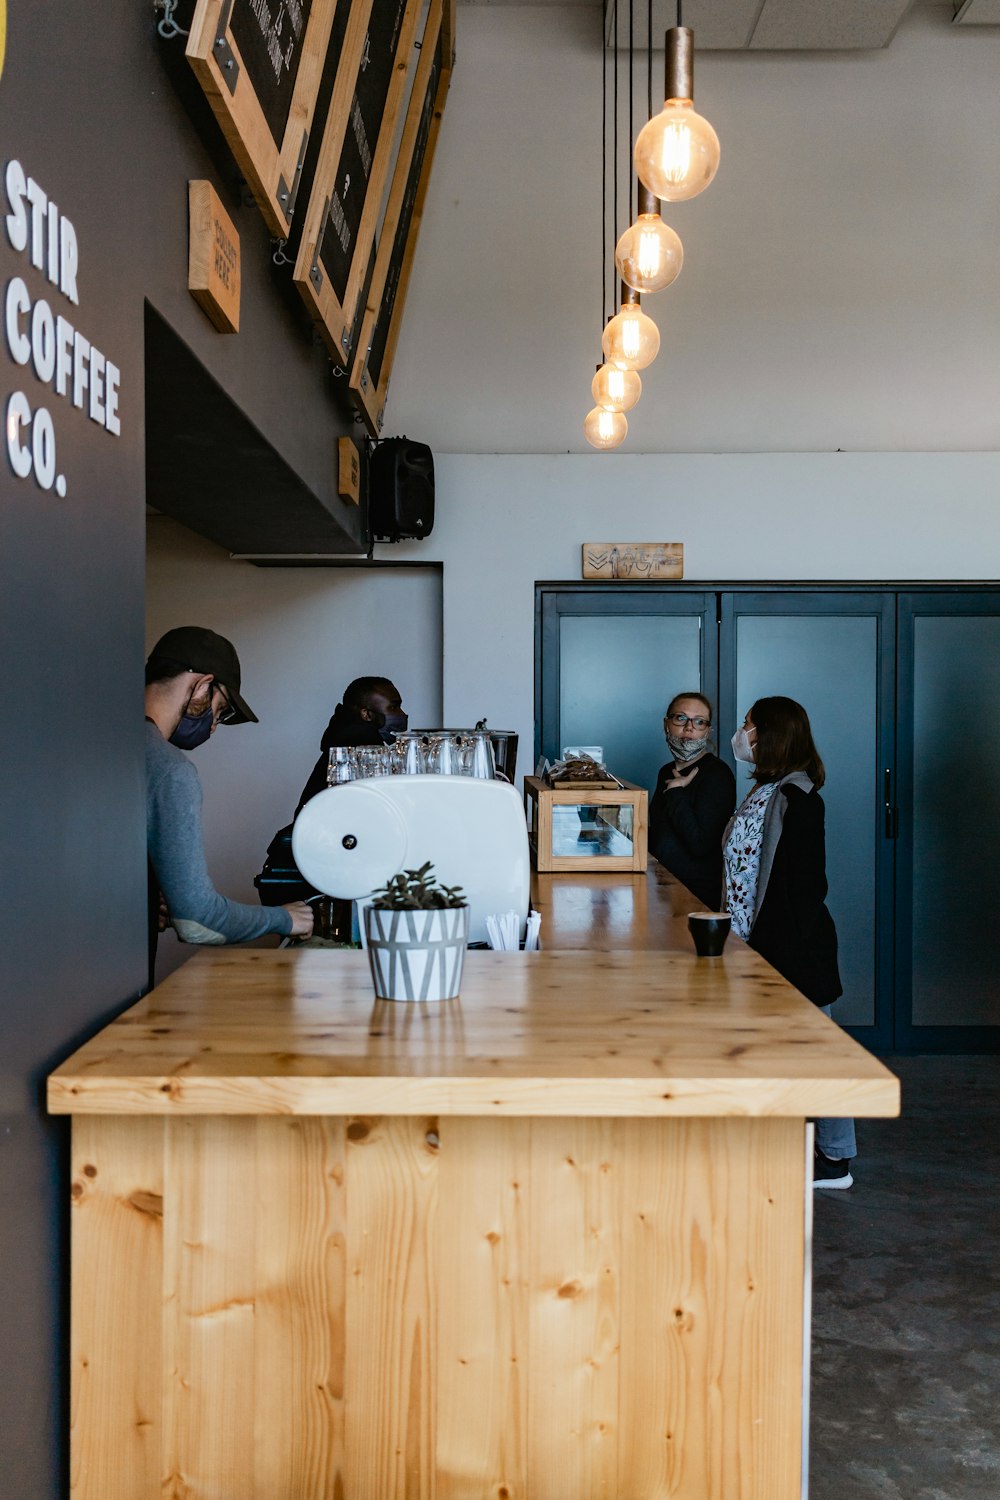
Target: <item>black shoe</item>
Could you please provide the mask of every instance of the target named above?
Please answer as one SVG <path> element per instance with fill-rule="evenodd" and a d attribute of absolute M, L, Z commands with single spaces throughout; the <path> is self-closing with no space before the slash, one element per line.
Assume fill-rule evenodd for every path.
<path fill-rule="evenodd" d="M 813 1187 L 819 1189 L 848 1189 L 854 1184 L 850 1168 L 850 1159 L 831 1160 L 817 1146 L 814 1153 L 814 1166 Z"/>

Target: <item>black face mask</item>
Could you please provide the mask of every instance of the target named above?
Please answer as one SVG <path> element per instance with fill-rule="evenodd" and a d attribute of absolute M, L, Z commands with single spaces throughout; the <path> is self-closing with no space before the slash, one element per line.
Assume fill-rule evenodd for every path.
<path fill-rule="evenodd" d="M 409 722 L 409 715 L 400 710 L 397 714 L 382 714 L 382 722 L 379 726 L 379 735 L 403 735 Z"/>
<path fill-rule="evenodd" d="M 187 713 L 183 715 L 169 740 L 172 745 L 187 751 L 193 750 L 207 741 L 212 732 L 214 716 L 210 705 L 202 714 L 194 716 Z"/>

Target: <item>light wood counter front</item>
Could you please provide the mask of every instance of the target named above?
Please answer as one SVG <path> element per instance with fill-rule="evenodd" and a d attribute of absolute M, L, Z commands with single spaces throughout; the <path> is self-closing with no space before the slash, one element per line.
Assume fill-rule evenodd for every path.
<path fill-rule="evenodd" d="M 803 1284 L 807 1253 L 806 1114 L 896 1114 L 897 1080 L 735 940 L 720 960 L 696 960 L 673 904 L 691 899 L 667 880 L 595 876 L 602 890 L 647 893 L 645 935 L 683 932 L 682 951 L 546 951 L 537 955 L 470 953 L 460 1002 L 411 1005 L 373 1002 L 364 955 L 323 950 L 205 950 L 83 1048 L 50 1078 L 50 1108 L 73 1114 L 72 1495 L 90 1500 L 669 1500 L 798 1500 L 802 1458 Z M 562 875 L 538 892 L 551 933 L 576 930 L 582 876 Z"/>

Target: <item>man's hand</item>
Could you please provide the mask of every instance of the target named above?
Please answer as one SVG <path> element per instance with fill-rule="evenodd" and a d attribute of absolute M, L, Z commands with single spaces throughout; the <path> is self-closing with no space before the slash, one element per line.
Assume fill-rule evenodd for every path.
<path fill-rule="evenodd" d="M 694 765 L 682 775 L 675 774 L 667 781 L 666 788 L 668 791 L 686 787 L 698 773 L 699 767 Z"/>
<path fill-rule="evenodd" d="M 166 901 L 162 891 L 159 891 L 159 898 L 157 924 L 157 930 L 161 933 L 167 930 L 170 925 L 170 916 Z"/>
<path fill-rule="evenodd" d="M 285 905 L 284 909 L 289 913 L 292 919 L 291 936 L 309 938 L 313 934 L 314 920 L 314 915 L 312 906 L 304 902 L 293 902 Z"/>

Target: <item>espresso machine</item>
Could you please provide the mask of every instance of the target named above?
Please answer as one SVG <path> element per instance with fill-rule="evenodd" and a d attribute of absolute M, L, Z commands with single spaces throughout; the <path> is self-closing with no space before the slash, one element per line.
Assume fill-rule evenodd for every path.
<path fill-rule="evenodd" d="M 486 916 L 515 911 L 523 938 L 530 901 L 530 868 L 527 826 L 520 798 L 512 786 L 500 780 L 448 774 L 379 775 L 331 787 L 312 798 L 300 812 L 291 835 L 295 865 L 311 886 L 331 897 L 365 903 L 373 891 L 403 869 L 417 869 L 429 860 L 440 883 L 462 887 L 469 907 L 471 943 L 487 941 Z"/>

